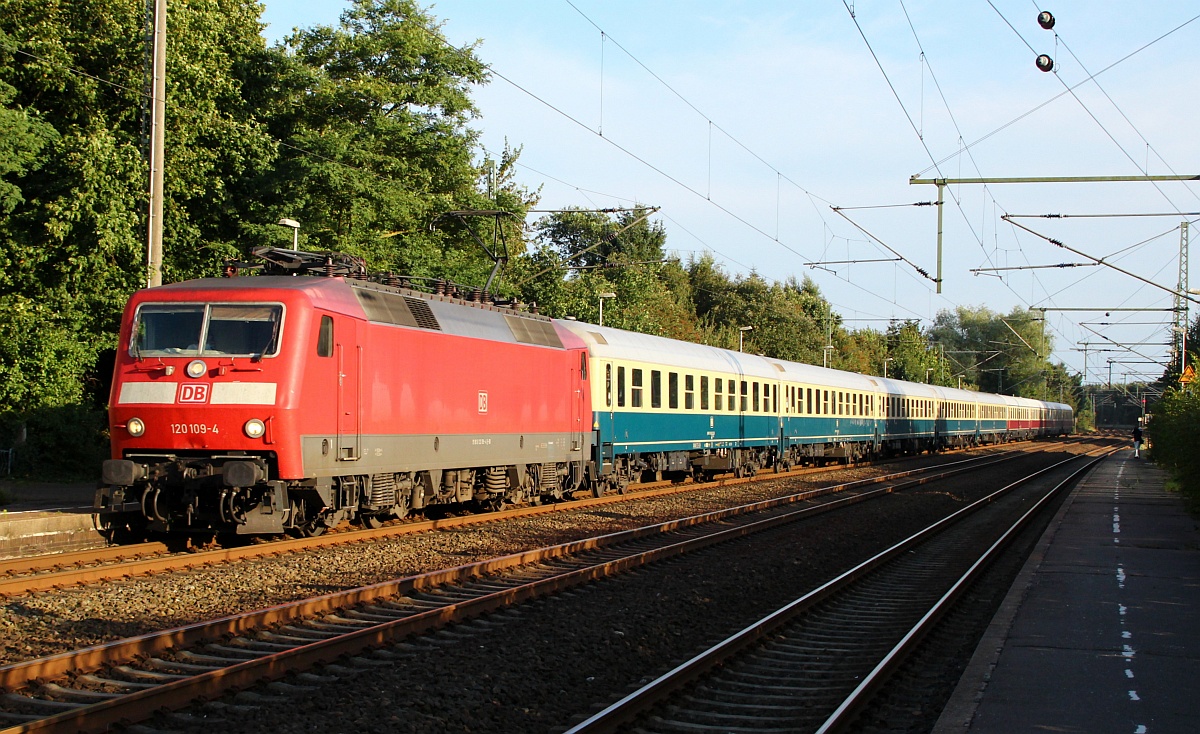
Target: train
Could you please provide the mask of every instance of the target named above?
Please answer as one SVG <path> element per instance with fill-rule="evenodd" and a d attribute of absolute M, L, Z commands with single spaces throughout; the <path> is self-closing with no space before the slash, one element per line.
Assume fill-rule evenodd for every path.
<path fill-rule="evenodd" d="M 223 277 L 198 279 L 137 291 L 123 313 L 109 405 L 111 458 L 103 462 L 94 504 L 98 527 L 114 538 L 150 535 L 316 535 L 347 520 L 375 528 L 384 521 L 466 505 L 483 510 L 559 499 L 584 491 L 600 496 L 650 479 L 686 480 L 883 456 L 1068 434 L 1074 426 L 1069 405 L 857 374 L 537 314 L 536 308 L 439 281 L 430 288 L 393 276 L 369 276 L 362 261 L 344 255 L 259 248 L 260 264 L 232 263 Z"/>

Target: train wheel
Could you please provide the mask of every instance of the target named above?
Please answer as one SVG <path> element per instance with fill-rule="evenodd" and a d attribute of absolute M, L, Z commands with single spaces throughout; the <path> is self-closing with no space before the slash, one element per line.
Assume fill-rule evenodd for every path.
<path fill-rule="evenodd" d="M 383 526 L 383 520 L 378 514 L 364 514 L 359 516 L 364 527 L 370 529 L 377 529 Z"/>
<path fill-rule="evenodd" d="M 110 516 L 93 515 L 93 520 L 96 528 L 103 538 L 111 545 L 122 545 L 143 542 L 147 536 L 147 521 L 144 517 L 130 513 L 122 513 L 117 520 Z"/>
<path fill-rule="evenodd" d="M 397 498 L 397 502 L 392 508 L 392 515 L 397 519 L 402 519 L 410 514 L 411 508 L 411 496 L 406 493 L 401 493 L 401 496 Z"/>
<path fill-rule="evenodd" d="M 320 519 L 314 519 L 298 529 L 302 537 L 316 537 L 322 535 L 327 528 Z"/>

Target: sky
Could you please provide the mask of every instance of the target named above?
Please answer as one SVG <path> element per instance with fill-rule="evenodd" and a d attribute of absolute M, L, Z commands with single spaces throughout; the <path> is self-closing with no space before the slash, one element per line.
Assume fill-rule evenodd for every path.
<path fill-rule="evenodd" d="M 952 183 L 944 187 L 942 289 L 937 293 L 937 187 L 909 180 L 1200 175 L 1199 103 L 1192 83 L 1199 77 L 1200 3 L 1192 0 L 1029 2 L 1022 0 L 778 0 L 445 0 L 425 5 L 455 46 L 479 41 L 476 53 L 492 70 L 492 80 L 472 93 L 481 115 L 471 124 L 494 155 L 507 145 L 520 148 L 518 182 L 541 193 L 538 209 L 657 205 L 670 252 L 684 259 L 710 254 L 729 275 L 755 272 L 770 282 L 811 277 L 850 327 L 884 329 L 890 320 L 918 319 L 927 327 L 942 310 L 985 307 L 1004 315 L 1014 308 L 1047 308 L 1045 329 L 1055 345 L 1051 358 L 1094 383 L 1155 379 L 1171 356 L 1170 338 L 1184 227 L 1200 220 L 1200 182 Z M 264 38 L 278 43 L 296 28 L 338 24 L 346 0 L 264 0 Z M 1042 72 L 1034 62 L 1039 53 L 1053 58 L 1054 71 Z M 1056 18 L 1052 31 L 1038 25 L 1042 9 Z"/>

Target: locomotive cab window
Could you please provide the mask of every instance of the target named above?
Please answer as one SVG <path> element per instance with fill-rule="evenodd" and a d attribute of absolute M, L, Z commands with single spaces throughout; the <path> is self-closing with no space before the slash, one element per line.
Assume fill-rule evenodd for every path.
<path fill-rule="evenodd" d="M 317 355 L 320 357 L 330 357 L 333 355 L 334 335 L 334 325 L 333 318 L 328 315 L 322 315 L 319 330 L 317 348 Z"/>
<path fill-rule="evenodd" d="M 274 356 L 278 351 L 284 308 L 278 304 L 165 304 L 144 304 L 139 307 L 130 352 L 133 357 L 194 356 Z"/>

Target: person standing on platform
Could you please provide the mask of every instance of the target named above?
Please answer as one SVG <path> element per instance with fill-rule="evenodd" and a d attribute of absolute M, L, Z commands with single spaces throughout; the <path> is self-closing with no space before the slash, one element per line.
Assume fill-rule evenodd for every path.
<path fill-rule="evenodd" d="M 1140 449 L 1142 442 L 1142 431 L 1140 425 L 1135 425 L 1132 433 L 1134 452 L 1134 457 L 1137 458 L 1140 456 Z"/>

